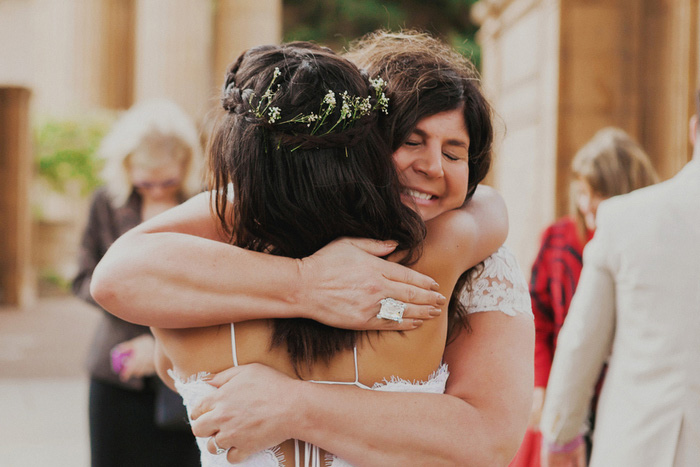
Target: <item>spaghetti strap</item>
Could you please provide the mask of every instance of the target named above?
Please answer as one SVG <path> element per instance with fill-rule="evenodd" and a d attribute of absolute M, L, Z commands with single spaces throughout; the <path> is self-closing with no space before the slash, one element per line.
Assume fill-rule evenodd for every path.
<path fill-rule="evenodd" d="M 360 388 L 365 389 L 372 389 L 359 381 L 359 367 L 357 355 L 357 350 L 356 345 L 353 349 L 354 365 L 355 376 L 354 381 L 345 381 L 347 382 L 339 381 L 333 381 L 311 380 L 307 380 L 310 382 L 319 384 L 340 385 L 353 385 Z"/>
<path fill-rule="evenodd" d="M 232 352 L 232 356 L 234 367 L 240 366 L 238 364 L 237 353 L 235 335 L 235 330 L 234 323 L 230 323 L 231 340 Z"/>
<path fill-rule="evenodd" d="M 354 383 L 357 385 L 360 384 L 359 381 L 359 370 L 357 354 L 357 349 L 356 344 L 353 348 L 354 359 L 355 377 Z"/>

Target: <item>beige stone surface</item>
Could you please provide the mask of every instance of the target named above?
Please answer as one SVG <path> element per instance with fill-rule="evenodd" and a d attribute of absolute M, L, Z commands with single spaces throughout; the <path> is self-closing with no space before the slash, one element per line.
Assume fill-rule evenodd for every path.
<path fill-rule="evenodd" d="M 87 406 L 88 380 L 82 364 L 99 315 L 92 307 L 73 297 L 58 296 L 40 300 L 31 308 L 21 309 L 0 306 L 0 420 L 0 465 L 11 467 L 37 467 L 49 465 L 60 467 L 81 467 L 89 465 L 89 446 Z"/>
<path fill-rule="evenodd" d="M 482 24 L 478 39 L 482 46 L 484 85 L 506 127 L 495 147 L 496 158 L 493 173 L 487 180 L 503 193 L 510 212 L 511 229 L 508 241 L 522 266 L 528 269 L 535 257 L 542 229 L 557 218 L 567 213 L 569 204 L 570 163 L 578 149 L 603 126 L 621 127 L 635 137 L 648 152 L 663 179 L 673 176 L 690 158 L 687 123 L 694 110 L 693 95 L 698 85 L 698 0 L 659 1 L 649 0 L 481 0 L 475 16 Z"/>

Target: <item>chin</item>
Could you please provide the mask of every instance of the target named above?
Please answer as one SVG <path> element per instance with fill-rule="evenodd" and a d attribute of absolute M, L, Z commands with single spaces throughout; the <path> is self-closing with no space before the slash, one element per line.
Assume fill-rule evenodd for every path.
<path fill-rule="evenodd" d="M 419 209 L 419 214 L 423 221 L 426 222 L 431 220 L 439 215 L 439 213 L 436 213 L 432 211 L 429 212 L 423 211 Z"/>

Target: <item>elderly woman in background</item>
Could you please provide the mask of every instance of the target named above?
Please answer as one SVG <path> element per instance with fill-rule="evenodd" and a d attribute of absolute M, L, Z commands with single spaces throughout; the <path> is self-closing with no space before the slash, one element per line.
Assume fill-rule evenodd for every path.
<path fill-rule="evenodd" d="M 152 100 L 134 106 L 121 117 L 101 143 L 98 153 L 105 161 L 103 176 L 106 185 L 94 193 L 79 252 L 79 272 L 71 285 L 75 295 L 98 308 L 89 291 L 94 268 L 112 243 L 121 235 L 142 222 L 183 202 L 202 189 L 202 152 L 198 132 L 189 116 L 175 104 L 166 100 Z M 89 351 L 88 370 L 90 375 L 89 416 L 92 466 L 177 466 L 198 465 L 198 451 L 193 437 L 186 424 L 181 399 L 161 383 L 155 374 L 154 359 L 154 340 L 148 327 L 132 324 L 107 313 L 100 307 L 102 316 Z"/>

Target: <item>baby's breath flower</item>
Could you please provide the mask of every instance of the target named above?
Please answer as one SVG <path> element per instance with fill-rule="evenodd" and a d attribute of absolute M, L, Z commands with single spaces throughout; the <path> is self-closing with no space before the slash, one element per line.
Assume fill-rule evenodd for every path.
<path fill-rule="evenodd" d="M 370 99 L 369 97 L 362 99 L 358 102 L 357 106 L 359 111 L 362 116 L 367 115 L 369 114 L 372 108 L 371 106 Z"/>
<path fill-rule="evenodd" d="M 269 118 L 269 123 L 275 123 L 280 117 L 280 108 L 278 107 L 270 107 L 268 112 Z"/>
<path fill-rule="evenodd" d="M 335 107 L 336 103 L 335 93 L 331 90 L 329 90 L 327 94 L 324 96 L 323 103 L 327 104 L 333 108 Z"/>
<path fill-rule="evenodd" d="M 328 90 L 321 101 L 318 113 L 301 114 L 280 122 L 281 116 L 281 108 L 277 106 L 271 106 L 272 101 L 280 88 L 280 83 L 275 86 L 275 82 L 281 74 L 280 68 L 275 68 L 272 80 L 255 106 L 254 101 L 254 92 L 248 98 L 252 113 L 271 124 L 283 125 L 290 123 L 302 123 L 311 128 L 310 133 L 312 135 L 324 128 L 322 135 L 331 133 L 339 126 L 343 129 L 350 127 L 358 120 L 376 110 L 388 113 L 388 105 L 389 101 L 384 92 L 386 82 L 380 77 L 369 80 L 371 90 L 369 97 L 354 96 L 349 94 L 347 90 L 340 93 L 342 101 L 339 111 L 339 117 L 334 123 L 330 121 L 337 105 L 337 96 L 333 90 Z"/>
<path fill-rule="evenodd" d="M 377 77 L 377 78 L 368 80 L 370 81 L 370 83 L 371 87 L 378 93 L 382 91 L 386 84 L 386 83 L 381 77 Z"/>
<path fill-rule="evenodd" d="M 384 92 L 381 92 L 381 93 L 377 101 L 377 105 L 381 110 L 383 112 L 388 115 L 388 110 L 389 98 L 387 98 Z"/>

